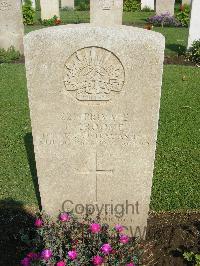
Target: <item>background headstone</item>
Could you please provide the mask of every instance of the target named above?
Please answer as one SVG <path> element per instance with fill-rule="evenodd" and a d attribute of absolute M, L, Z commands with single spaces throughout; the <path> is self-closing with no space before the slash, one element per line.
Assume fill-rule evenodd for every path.
<path fill-rule="evenodd" d="M 112 25 L 120 25 L 122 24 L 123 6 L 123 0 L 90 0 L 90 23 L 94 24 L 95 25 L 103 25 L 107 26 Z"/>
<path fill-rule="evenodd" d="M 182 0 L 182 5 L 187 4 L 187 5 L 191 5 L 191 1 L 193 0 Z"/>
<path fill-rule="evenodd" d="M 141 9 L 143 9 L 147 7 L 151 9 L 152 10 L 154 10 L 154 0 L 141 0 Z"/>
<path fill-rule="evenodd" d="M 18 51 L 22 54 L 23 52 L 23 42 L 24 28 L 22 15 L 21 4 L 21 0 L 0 0 L 0 48 L 8 49 L 8 48 L 12 46 Z"/>
<path fill-rule="evenodd" d="M 192 2 L 192 6 L 190 22 L 189 32 L 188 43 L 188 48 L 190 47 L 195 40 L 199 40 L 200 38 L 200 1 L 198 0 L 193 0 Z"/>
<path fill-rule="evenodd" d="M 160 15 L 161 14 L 169 13 L 170 15 L 174 15 L 174 12 L 175 0 L 156 0 L 156 14 Z"/>
<path fill-rule="evenodd" d="M 72 210 L 80 214 L 84 212 L 87 204 L 92 204 L 90 209 L 101 210 L 102 221 L 111 224 L 120 223 L 126 225 L 130 233 L 141 236 L 145 235 L 150 199 L 156 144 L 162 77 L 164 53 L 164 38 L 161 34 L 127 26 L 115 27 L 96 27 L 89 25 L 73 25 L 54 27 L 29 33 L 25 38 L 25 55 L 34 147 L 43 210 L 52 215 L 57 215 L 60 210 Z"/>
<path fill-rule="evenodd" d="M 61 0 L 61 7 L 64 8 L 66 7 L 74 9 L 74 0 Z"/>
<path fill-rule="evenodd" d="M 36 0 L 31 0 L 32 2 L 32 6 L 35 10 L 36 8 Z"/>
<path fill-rule="evenodd" d="M 41 18 L 42 20 L 46 19 L 50 19 L 56 15 L 58 17 L 60 17 L 59 12 L 59 1 L 57 0 L 40 0 L 41 12 Z"/>

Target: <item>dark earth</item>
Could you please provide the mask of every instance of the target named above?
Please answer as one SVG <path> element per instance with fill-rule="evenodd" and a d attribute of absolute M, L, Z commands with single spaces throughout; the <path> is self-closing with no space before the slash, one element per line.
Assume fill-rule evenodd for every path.
<path fill-rule="evenodd" d="M 190 212 L 184 213 L 180 213 L 151 213 L 150 215 L 147 233 L 147 240 L 142 244 L 144 247 L 144 263 L 141 265 L 158 266 L 174 266 L 193 265 L 191 264 L 187 264 L 182 255 L 184 251 L 192 251 L 196 253 L 200 253 L 200 213 Z M 21 203 L 10 200 L 0 202 L 0 266 L 15 266 L 20 265 L 20 261 L 25 254 L 31 250 L 31 247 L 26 238 L 21 236 L 26 233 L 33 234 L 33 228 L 35 217 L 32 213 L 35 213 L 35 210 L 31 208 L 29 210 L 25 209 Z"/>

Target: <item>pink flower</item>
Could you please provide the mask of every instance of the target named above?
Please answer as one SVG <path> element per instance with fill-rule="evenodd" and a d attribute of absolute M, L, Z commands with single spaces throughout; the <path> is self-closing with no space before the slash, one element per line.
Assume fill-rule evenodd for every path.
<path fill-rule="evenodd" d="M 125 229 L 124 228 L 122 225 L 118 224 L 116 225 L 114 226 L 116 227 L 114 227 L 116 231 L 120 233 L 121 232 Z"/>
<path fill-rule="evenodd" d="M 44 250 L 41 252 L 41 258 L 45 260 L 49 260 L 52 256 L 52 251 L 48 249 Z"/>
<path fill-rule="evenodd" d="M 130 263 L 126 264 L 126 266 L 135 266 L 135 264 L 133 263 Z"/>
<path fill-rule="evenodd" d="M 66 263 L 63 261 L 61 261 L 57 263 L 56 266 L 66 266 Z"/>
<path fill-rule="evenodd" d="M 101 225 L 97 223 L 93 223 L 90 225 L 90 229 L 92 233 L 99 233 L 101 230 Z"/>
<path fill-rule="evenodd" d="M 77 258 L 77 252 L 74 250 L 70 251 L 69 250 L 68 255 L 69 259 L 74 260 Z"/>
<path fill-rule="evenodd" d="M 129 236 L 125 235 L 121 235 L 120 238 L 120 242 L 123 244 L 127 244 L 129 241 Z"/>
<path fill-rule="evenodd" d="M 34 222 L 35 227 L 39 228 L 42 227 L 43 223 L 42 219 L 39 219 L 39 218 L 35 220 L 35 224 Z"/>
<path fill-rule="evenodd" d="M 68 222 L 70 219 L 71 218 L 69 214 L 67 213 L 61 213 L 59 217 L 60 221 L 64 222 Z"/>
<path fill-rule="evenodd" d="M 29 266 L 30 264 L 30 260 L 31 262 L 30 258 L 26 257 L 22 260 L 20 261 L 22 262 L 20 262 L 22 266 Z"/>
<path fill-rule="evenodd" d="M 111 253 L 112 249 L 111 245 L 109 244 L 103 244 L 101 248 L 102 253 L 106 255 L 110 253 Z"/>
<path fill-rule="evenodd" d="M 98 256 L 94 256 L 92 259 L 92 261 L 93 265 L 97 265 L 98 266 L 102 265 L 103 261 L 103 258 L 102 257 L 97 255 Z"/>
<path fill-rule="evenodd" d="M 30 260 L 34 260 L 38 259 L 38 254 L 33 252 L 31 252 L 27 254 L 27 256 Z"/>

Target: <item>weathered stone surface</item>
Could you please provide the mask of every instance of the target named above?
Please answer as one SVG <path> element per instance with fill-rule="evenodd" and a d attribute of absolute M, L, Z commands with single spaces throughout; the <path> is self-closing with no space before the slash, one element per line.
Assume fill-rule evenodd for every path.
<path fill-rule="evenodd" d="M 190 22 L 189 34 L 188 41 L 188 48 L 190 47 L 195 40 L 199 40 L 200 38 L 200 1 L 198 0 L 193 0 L 192 2 L 192 6 Z"/>
<path fill-rule="evenodd" d="M 23 41 L 24 29 L 22 16 L 21 5 L 21 0 L 0 0 L 0 47 L 6 49 L 7 49 L 12 46 L 21 53 L 23 53 Z"/>
<path fill-rule="evenodd" d="M 66 7 L 74 9 L 74 0 L 61 0 L 61 7 L 64 8 Z"/>
<path fill-rule="evenodd" d="M 164 38 L 161 34 L 141 29 L 126 26 L 114 27 L 96 27 L 84 24 L 53 27 L 29 33 L 25 38 L 25 50 L 29 100 L 31 113 L 32 129 L 38 176 L 43 209 L 53 216 L 60 210 L 74 210 L 76 214 L 85 211 L 87 204 L 91 204 L 90 208 L 97 214 L 99 210 L 102 220 L 111 224 L 121 223 L 127 226 L 130 234 L 142 235 L 145 231 L 150 199 L 158 122 L 164 52 Z"/>
<path fill-rule="evenodd" d="M 162 14 L 169 13 L 170 15 L 174 15 L 174 10 L 175 0 L 156 0 L 156 13 L 158 14 Z"/>
<path fill-rule="evenodd" d="M 191 4 L 191 0 L 182 0 L 182 4 L 184 5 L 185 4 L 190 5 Z"/>
<path fill-rule="evenodd" d="M 59 10 L 59 1 L 57 0 L 40 0 L 41 12 L 41 18 L 42 20 L 46 19 L 50 19 L 55 16 L 60 17 Z"/>
<path fill-rule="evenodd" d="M 90 23 L 95 25 L 99 25 L 103 26 L 103 25 L 107 26 L 114 25 L 120 25 L 122 24 L 123 6 L 123 0 L 90 0 Z"/>
<path fill-rule="evenodd" d="M 141 0 L 141 9 L 143 9 L 147 7 L 151 9 L 152 10 L 154 10 L 154 0 Z"/>

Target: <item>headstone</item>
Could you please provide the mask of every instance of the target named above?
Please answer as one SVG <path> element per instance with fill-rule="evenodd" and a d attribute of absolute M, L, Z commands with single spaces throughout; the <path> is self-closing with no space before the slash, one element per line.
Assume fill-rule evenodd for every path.
<path fill-rule="evenodd" d="M 107 26 L 112 25 L 120 25 L 122 24 L 123 6 L 123 0 L 90 0 L 90 23 L 94 24 L 95 25 Z"/>
<path fill-rule="evenodd" d="M 141 9 L 143 9 L 147 7 L 151 9 L 152 10 L 154 10 L 154 0 L 141 0 Z"/>
<path fill-rule="evenodd" d="M 200 1 L 198 0 L 193 0 L 192 2 L 192 6 L 190 22 L 189 34 L 188 41 L 188 48 L 191 47 L 191 46 L 195 40 L 199 40 L 200 38 Z"/>
<path fill-rule="evenodd" d="M 174 12 L 175 0 L 156 0 L 156 12 L 158 15 L 168 13 L 172 16 L 174 15 Z"/>
<path fill-rule="evenodd" d="M 36 8 L 36 2 L 35 1 L 37 0 L 31 0 L 32 2 L 32 6 L 35 10 Z"/>
<path fill-rule="evenodd" d="M 188 4 L 186 5 L 191 5 L 191 0 L 182 0 L 182 5 Z"/>
<path fill-rule="evenodd" d="M 25 49 L 26 67 L 34 146 L 41 197 L 43 209 L 50 215 L 57 215 L 59 210 L 72 211 L 83 216 L 88 209 L 95 215 L 99 214 L 102 221 L 112 225 L 118 223 L 126 225 L 130 234 L 144 236 L 146 228 L 150 199 L 158 123 L 164 53 L 164 37 L 160 34 L 142 29 L 124 26 L 114 27 L 98 27 L 83 24 L 54 27 L 29 33 L 25 38 Z"/>
<path fill-rule="evenodd" d="M 63 8 L 67 8 L 65 7 L 69 8 L 74 9 L 74 0 L 61 0 L 61 7 Z"/>
<path fill-rule="evenodd" d="M 59 12 L 59 1 L 57 0 L 40 0 L 41 12 L 41 18 L 42 20 L 46 19 L 50 19 L 54 17 L 55 16 L 60 17 Z"/>
<path fill-rule="evenodd" d="M 18 51 L 22 54 L 23 52 L 23 40 L 24 30 L 22 14 L 21 5 L 21 0 L 0 0 L 0 48 L 8 49 L 8 48 L 12 46 Z"/>

